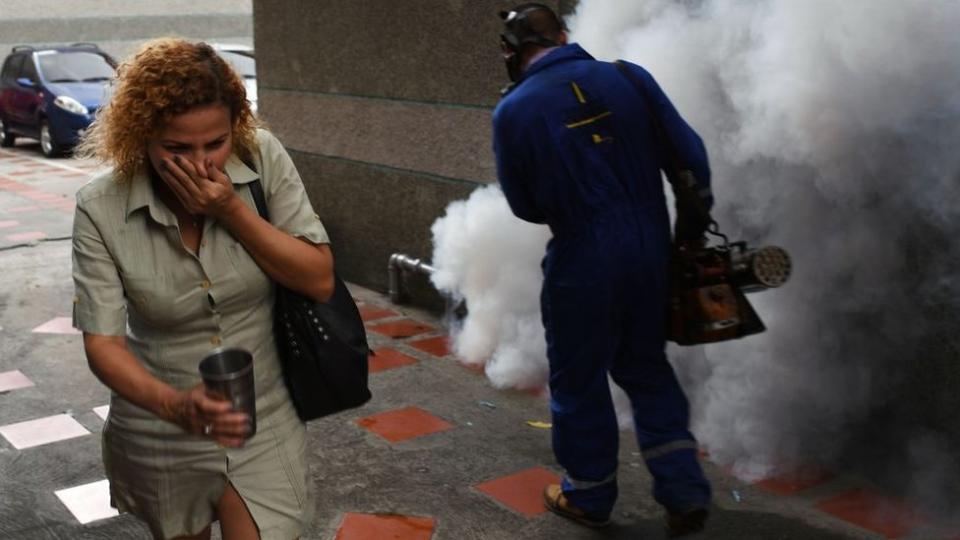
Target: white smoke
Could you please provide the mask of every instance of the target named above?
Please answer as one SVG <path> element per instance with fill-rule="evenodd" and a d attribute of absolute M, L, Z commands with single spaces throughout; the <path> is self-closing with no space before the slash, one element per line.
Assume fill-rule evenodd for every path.
<path fill-rule="evenodd" d="M 468 364 L 485 366 L 485 372 L 495 386 L 531 389 L 543 386 L 548 372 L 543 328 L 540 320 L 539 297 L 541 278 L 539 262 L 551 235 L 547 227 L 523 222 L 513 216 L 498 186 L 492 185 L 477 190 L 465 201 L 454 202 L 447 209 L 446 216 L 436 221 L 432 227 L 434 245 L 433 262 L 436 269 L 431 280 L 439 290 L 447 291 L 458 300 L 466 299 L 470 315 L 453 332 L 453 348 L 457 357 Z"/>
<path fill-rule="evenodd" d="M 647 67 L 705 139 L 711 154 L 720 223 L 733 237 L 784 245 L 796 260 L 796 274 L 787 288 L 751 297 L 771 330 L 761 336 L 706 348 L 705 355 L 684 354 L 676 363 L 693 395 L 695 430 L 718 460 L 731 464 L 742 477 L 757 477 L 816 458 L 830 463 L 848 441 L 850 425 L 862 420 L 897 382 L 898 364 L 908 362 L 918 340 L 937 340 L 939 329 L 915 307 L 925 303 L 957 306 L 957 284 L 948 261 L 957 261 L 957 247 L 942 245 L 943 257 L 923 253 L 922 238 L 950 238 L 958 229 L 960 193 L 960 154 L 955 147 L 960 130 L 960 3 L 938 1 L 862 0 L 674 1 L 586 0 L 570 23 L 575 39 L 601 59 L 625 58 Z M 919 257 L 928 269 L 918 273 Z"/>
<path fill-rule="evenodd" d="M 883 409 L 919 356 L 946 340 L 960 306 L 960 284 L 955 276 L 960 253 L 960 149 L 960 3 L 943 0 L 582 0 L 569 22 L 572 38 L 601 60 L 624 58 L 647 68 L 706 142 L 710 153 L 720 226 L 731 238 L 786 247 L 795 261 L 795 274 L 784 288 L 749 297 L 770 329 L 760 336 L 694 349 L 672 349 L 671 356 L 691 399 L 695 432 L 716 460 L 731 465 L 739 475 L 752 479 L 814 460 L 828 464 L 842 456 L 871 414 Z M 444 273 L 437 286 L 465 295 L 471 313 L 463 328 L 471 328 L 475 302 L 491 305 L 474 327 L 486 337 L 460 335 L 465 341 L 484 344 L 470 357 L 475 363 L 499 350 L 524 352 L 515 358 L 540 367 L 541 371 L 510 368 L 509 372 L 543 373 L 542 348 L 510 339 L 542 339 L 542 333 L 503 330 L 515 320 L 539 320 L 535 298 L 541 279 L 537 267 L 546 233 L 540 228 L 513 229 L 504 214 L 484 229 L 511 228 L 497 235 L 495 250 L 501 256 L 485 278 L 481 268 L 468 269 L 462 261 L 485 256 L 461 238 L 462 251 L 437 249 L 433 261 Z M 517 275 L 501 293 L 494 290 L 507 263 Z M 443 220 L 433 228 L 436 235 L 457 236 L 465 231 L 444 230 Z M 497 385 L 512 385 L 509 378 L 500 377 Z M 464 214 L 458 224 L 476 219 Z"/>

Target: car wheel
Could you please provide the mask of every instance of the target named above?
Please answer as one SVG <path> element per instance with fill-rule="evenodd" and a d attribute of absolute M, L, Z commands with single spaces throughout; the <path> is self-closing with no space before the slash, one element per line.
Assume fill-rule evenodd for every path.
<path fill-rule="evenodd" d="M 5 125 L 2 118 L 0 118 L 0 146 L 5 147 L 13 147 L 15 140 L 15 136 L 7 130 L 7 126 Z"/>
<path fill-rule="evenodd" d="M 61 156 L 63 152 L 61 146 L 56 141 L 50 128 L 48 121 L 45 119 L 41 121 L 40 134 L 40 144 L 42 153 L 48 158 Z"/>

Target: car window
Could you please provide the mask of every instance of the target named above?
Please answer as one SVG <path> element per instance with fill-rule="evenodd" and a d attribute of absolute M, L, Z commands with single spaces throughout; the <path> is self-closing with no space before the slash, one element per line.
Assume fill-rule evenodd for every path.
<path fill-rule="evenodd" d="M 256 78 L 255 59 L 249 55 L 232 51 L 226 51 L 222 50 L 218 53 L 231 64 L 234 69 L 241 77 L 248 78 Z"/>
<path fill-rule="evenodd" d="M 12 55 L 7 58 L 3 66 L 2 73 L 0 76 L 4 82 L 12 83 L 18 78 L 24 55 L 20 54 L 21 55 Z"/>
<path fill-rule="evenodd" d="M 35 65 L 33 59 L 28 55 L 24 55 L 24 60 L 18 77 L 26 78 L 34 82 L 38 82 L 38 77 Z"/>
<path fill-rule="evenodd" d="M 45 80 L 52 83 L 63 82 L 97 82 L 110 80 L 114 74 L 114 70 L 103 55 L 91 52 L 78 51 L 72 52 L 57 52 L 43 53 L 39 54 L 40 64 L 40 70 Z"/>

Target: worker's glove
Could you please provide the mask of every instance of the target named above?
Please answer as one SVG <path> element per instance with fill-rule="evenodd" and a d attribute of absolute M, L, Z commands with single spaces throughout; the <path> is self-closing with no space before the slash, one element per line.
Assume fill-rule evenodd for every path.
<path fill-rule="evenodd" d="M 671 180 L 674 190 L 677 217 L 675 227 L 675 233 L 674 240 L 678 247 L 688 245 L 699 247 L 706 244 L 705 233 L 713 222 L 709 212 L 710 200 L 698 190 L 698 183 L 691 170 L 684 169 L 679 171 Z M 709 190 L 705 190 L 708 195 Z"/>
<path fill-rule="evenodd" d="M 678 207 L 677 219 L 675 226 L 675 242 L 677 246 L 698 247 L 703 247 L 706 243 L 706 232 L 711 222 L 708 215 L 704 216 L 702 213 L 694 211 L 688 211 Z"/>

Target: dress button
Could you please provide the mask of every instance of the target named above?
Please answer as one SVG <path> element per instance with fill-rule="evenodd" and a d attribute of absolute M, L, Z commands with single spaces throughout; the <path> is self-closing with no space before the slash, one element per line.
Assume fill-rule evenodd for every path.
<path fill-rule="evenodd" d="M 218 336 L 213 336 L 210 340 L 210 342 L 214 345 L 220 345 L 221 343 L 221 338 Z"/>
<path fill-rule="evenodd" d="M 201 284 L 201 288 L 204 290 L 208 290 L 211 286 L 211 284 L 209 280 L 204 280 Z"/>

